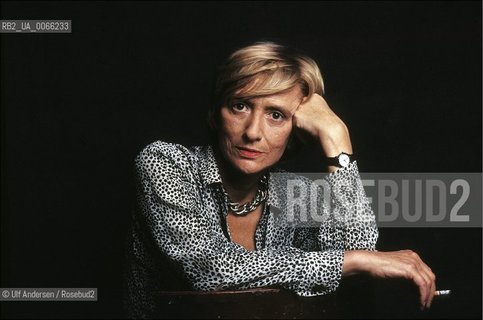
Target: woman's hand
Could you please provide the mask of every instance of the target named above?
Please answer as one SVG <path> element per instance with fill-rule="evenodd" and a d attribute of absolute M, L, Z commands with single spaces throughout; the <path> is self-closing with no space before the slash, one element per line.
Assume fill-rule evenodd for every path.
<path fill-rule="evenodd" d="M 304 131 L 308 133 L 320 142 L 326 156 L 331 157 L 337 156 L 342 152 L 352 154 L 352 147 L 349 135 L 349 131 L 344 123 L 331 109 L 323 97 L 318 94 L 313 94 L 310 99 L 305 98 L 294 113 L 293 118 L 293 124 L 296 129 Z"/>
<path fill-rule="evenodd" d="M 416 253 L 410 250 L 406 250 L 386 252 L 359 250 L 353 251 L 346 251 L 344 255 L 344 260 L 342 276 L 359 273 L 367 273 L 374 277 L 381 278 L 403 278 L 411 280 L 418 286 L 420 294 L 420 299 L 421 307 L 430 308 L 436 288 L 435 281 L 436 277 L 432 271 L 420 258 Z"/>

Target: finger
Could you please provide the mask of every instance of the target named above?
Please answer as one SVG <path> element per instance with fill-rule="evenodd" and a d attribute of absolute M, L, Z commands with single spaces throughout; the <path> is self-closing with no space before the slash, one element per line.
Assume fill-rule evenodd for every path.
<path fill-rule="evenodd" d="M 416 269 L 416 270 L 424 281 L 423 285 L 425 286 L 425 296 L 423 297 L 424 303 L 422 307 L 426 307 L 427 308 L 430 304 L 434 295 L 434 281 L 435 277 L 431 270 L 421 259 L 418 254 L 410 250 L 411 251 L 407 252 L 412 262 Z"/>
<path fill-rule="evenodd" d="M 430 308 L 435 294 L 436 289 L 436 285 L 434 280 L 432 283 L 430 294 L 431 293 L 429 301 L 427 305 L 427 308 Z"/>
<path fill-rule="evenodd" d="M 421 272 L 425 282 L 426 290 L 425 304 L 425 308 L 428 308 L 434 294 L 433 281 L 431 278 L 431 276 L 424 270 L 421 271 Z"/>
<path fill-rule="evenodd" d="M 416 262 L 418 261 L 413 261 L 410 268 L 410 272 L 412 273 L 412 278 L 416 285 L 418 286 L 420 294 L 420 306 L 423 310 L 428 304 L 434 294 L 433 286 L 433 282 L 430 276 L 425 271 L 421 263 Z"/>
<path fill-rule="evenodd" d="M 426 304 L 427 294 L 428 289 L 427 288 L 425 279 L 422 276 L 416 269 L 416 266 L 413 271 L 409 271 L 411 272 L 411 276 L 410 277 L 417 286 L 419 290 L 420 296 L 420 306 L 422 310 L 424 308 Z"/>
<path fill-rule="evenodd" d="M 434 279 L 436 278 L 434 276 L 431 271 L 431 273 L 426 273 L 426 275 L 428 278 L 429 283 L 428 290 L 428 294 L 426 302 L 426 308 L 430 308 L 432 301 L 433 300 L 436 288 L 435 281 Z"/>
<path fill-rule="evenodd" d="M 435 294 L 436 288 L 436 280 L 435 282 L 436 277 L 432 271 L 430 268 L 430 270 L 431 274 L 430 274 L 432 281 L 430 293 L 430 297 L 429 299 L 428 306 L 426 307 L 430 308 Z"/>
<path fill-rule="evenodd" d="M 419 255 L 417 259 L 421 268 L 421 271 L 424 278 L 427 283 L 428 291 L 428 295 L 426 299 L 426 308 L 429 308 L 431 304 L 433 299 L 436 286 L 435 283 L 435 278 L 436 278 L 430 267 L 420 259 Z"/>
<path fill-rule="evenodd" d="M 424 307 L 427 308 L 431 300 L 434 293 L 433 284 L 433 280 L 428 270 L 429 269 L 427 266 L 425 267 L 424 263 L 421 262 L 418 266 L 419 268 L 418 270 L 422 278 L 423 278 L 426 294 L 424 298 L 425 304 L 424 302 Z"/>

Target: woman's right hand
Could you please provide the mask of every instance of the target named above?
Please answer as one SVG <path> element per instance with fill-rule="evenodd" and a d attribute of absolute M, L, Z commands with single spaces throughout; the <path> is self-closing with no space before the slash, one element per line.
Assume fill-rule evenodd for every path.
<path fill-rule="evenodd" d="M 420 302 L 422 308 L 429 308 L 433 299 L 436 288 L 435 281 L 436 277 L 432 271 L 421 259 L 418 254 L 410 250 L 393 251 L 387 252 L 360 250 L 346 251 L 344 255 L 344 261 L 342 273 L 343 276 L 359 273 L 367 273 L 374 277 L 381 278 L 403 278 L 411 280 L 418 286 L 420 294 Z"/>

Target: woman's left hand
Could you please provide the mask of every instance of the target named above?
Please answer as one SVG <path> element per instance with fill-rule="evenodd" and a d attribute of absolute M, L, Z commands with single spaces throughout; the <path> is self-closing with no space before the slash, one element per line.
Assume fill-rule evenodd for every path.
<path fill-rule="evenodd" d="M 326 156 L 331 157 L 337 156 L 342 152 L 352 154 L 352 147 L 347 126 L 331 109 L 323 97 L 318 94 L 313 94 L 310 99 L 305 98 L 294 113 L 293 118 L 293 124 L 296 130 L 301 130 L 308 133 L 320 142 Z"/>

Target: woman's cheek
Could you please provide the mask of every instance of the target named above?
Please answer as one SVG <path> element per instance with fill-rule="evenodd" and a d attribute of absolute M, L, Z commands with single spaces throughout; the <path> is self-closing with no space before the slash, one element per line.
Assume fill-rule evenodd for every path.
<path fill-rule="evenodd" d="M 275 132 L 273 140 L 273 147 L 276 148 L 283 148 L 287 145 L 291 131 L 291 127 L 284 126 Z"/>

